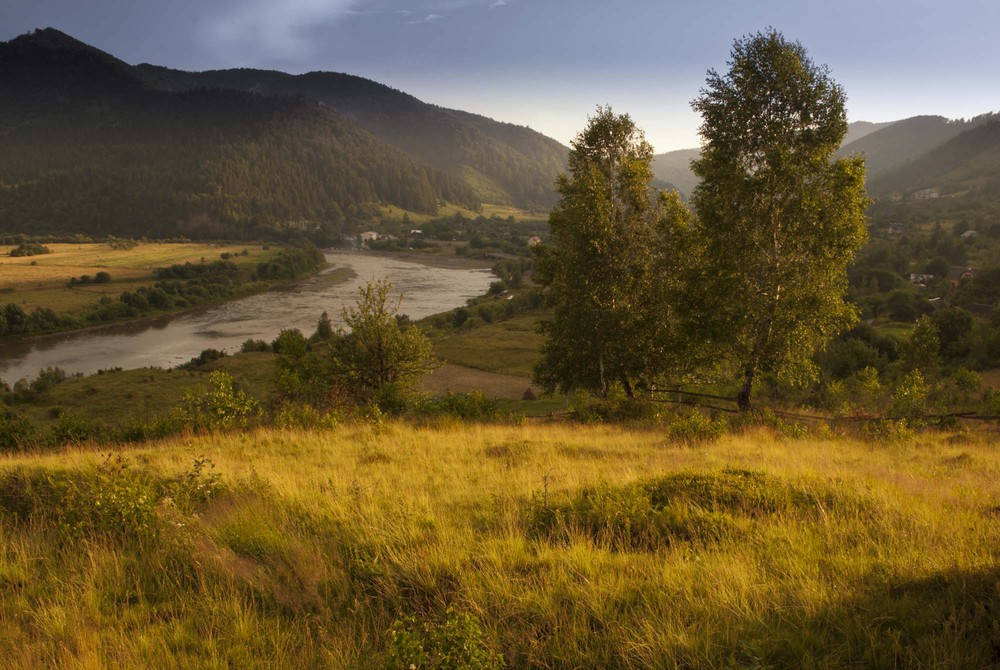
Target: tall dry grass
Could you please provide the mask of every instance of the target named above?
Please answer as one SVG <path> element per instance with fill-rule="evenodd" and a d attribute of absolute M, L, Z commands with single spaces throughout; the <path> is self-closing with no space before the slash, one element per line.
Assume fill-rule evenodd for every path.
<path fill-rule="evenodd" d="M 0 460 L 0 663 L 13 667 L 374 667 L 412 651 L 406 641 L 426 646 L 476 644 L 508 667 L 706 667 L 989 667 L 1000 663 L 1000 459 L 992 434 L 934 433 L 877 445 L 842 436 L 789 439 L 763 429 L 692 445 L 673 442 L 663 431 L 568 425 L 415 427 L 351 425 L 330 432 L 276 431 L 179 438 L 124 451 L 110 460 L 93 447 Z M 447 627 L 457 612 L 468 627 Z"/>

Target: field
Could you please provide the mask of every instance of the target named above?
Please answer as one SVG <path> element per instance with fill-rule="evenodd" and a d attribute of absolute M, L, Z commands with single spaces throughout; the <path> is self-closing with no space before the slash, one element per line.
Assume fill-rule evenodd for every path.
<path fill-rule="evenodd" d="M 12 246 L 0 246 L 0 303 L 17 303 L 27 312 L 42 306 L 60 313 L 76 313 L 98 302 L 102 296 L 116 297 L 124 292 L 152 284 L 155 280 L 151 272 L 156 268 L 182 263 L 219 260 L 222 253 L 232 254 L 232 261 L 242 267 L 253 267 L 277 253 L 277 249 L 265 250 L 259 245 L 226 245 L 191 243 L 143 243 L 132 249 L 117 250 L 104 243 L 46 244 L 53 253 L 24 257 L 9 257 Z M 67 286 L 71 278 L 87 275 L 92 277 L 99 271 L 110 273 L 111 283 Z M 250 253 L 246 256 L 238 256 L 245 248 Z"/>
<path fill-rule="evenodd" d="M 521 426 L 354 424 L 323 432 L 279 431 L 184 437 L 116 452 L 90 447 L 0 458 L 0 629 L 4 667 L 411 667 L 461 667 L 463 660 L 489 667 L 539 668 L 995 667 L 1000 660 L 1000 463 L 993 434 L 931 433 L 896 442 L 866 443 L 849 436 L 784 437 L 762 428 L 693 444 L 663 430 L 549 424 Z"/>
<path fill-rule="evenodd" d="M 542 318 L 540 313 L 534 312 L 516 316 L 510 319 L 465 330 L 451 330 L 434 339 L 434 350 L 436 355 L 450 363 L 493 373 L 529 378 L 539 358 L 544 337 L 537 329 Z"/>

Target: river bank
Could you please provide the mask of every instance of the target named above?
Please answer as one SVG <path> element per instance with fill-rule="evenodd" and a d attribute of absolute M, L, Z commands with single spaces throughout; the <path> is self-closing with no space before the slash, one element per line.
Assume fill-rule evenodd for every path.
<path fill-rule="evenodd" d="M 248 339 L 272 340 L 283 329 L 296 328 L 311 333 L 324 310 L 339 325 L 342 307 L 355 301 L 359 289 L 365 282 L 381 278 L 389 279 L 403 296 L 400 311 L 415 319 L 450 310 L 487 291 L 494 276 L 486 269 L 437 268 L 429 265 L 366 252 L 327 251 L 324 255 L 329 268 L 320 274 L 280 290 L 273 290 L 178 315 L 170 315 L 150 321 L 111 325 L 95 331 L 69 332 L 50 336 L 44 339 L 5 343 L 0 356 L 0 379 L 10 383 L 22 378 L 33 378 L 44 367 L 60 367 L 68 373 L 90 374 L 102 369 L 116 368 L 172 367 L 191 359 L 207 347 L 234 352 Z"/>

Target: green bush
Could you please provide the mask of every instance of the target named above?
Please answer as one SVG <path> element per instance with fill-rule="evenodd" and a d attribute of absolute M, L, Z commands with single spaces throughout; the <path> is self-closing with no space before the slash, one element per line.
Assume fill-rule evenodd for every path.
<path fill-rule="evenodd" d="M 195 430 L 228 430 L 248 427 L 252 421 L 260 417 L 260 409 L 257 401 L 239 389 L 235 388 L 232 376 L 222 371 L 215 371 L 210 374 L 210 389 L 204 393 L 198 394 L 190 390 L 185 393 L 180 406 L 175 413 L 176 418 L 184 425 Z"/>
<path fill-rule="evenodd" d="M 0 412 L 0 453 L 26 449 L 34 444 L 34 429 L 31 423 L 24 417 L 8 412 Z"/>
<path fill-rule="evenodd" d="M 715 418 L 696 410 L 671 420 L 667 428 L 668 434 L 672 440 L 690 445 L 715 441 L 724 435 L 727 429 L 726 421 L 721 418 Z"/>
<path fill-rule="evenodd" d="M 435 622 L 421 621 L 413 617 L 401 618 L 395 622 L 389 632 L 389 647 L 385 660 L 385 668 L 419 668 L 423 670 L 489 670 L 503 668 L 503 657 L 491 649 L 477 620 L 467 613 L 448 608 L 442 620 Z"/>

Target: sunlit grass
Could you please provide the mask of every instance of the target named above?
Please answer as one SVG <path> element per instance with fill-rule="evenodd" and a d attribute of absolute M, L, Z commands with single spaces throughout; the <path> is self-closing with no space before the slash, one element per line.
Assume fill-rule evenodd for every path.
<path fill-rule="evenodd" d="M 1000 660 L 1000 459 L 991 434 L 925 434 L 905 442 L 870 444 L 848 437 L 790 439 L 762 429 L 688 447 L 673 442 L 661 431 L 567 424 L 429 427 L 355 424 L 329 432 L 275 431 L 179 438 L 122 451 L 132 469 L 168 492 L 201 454 L 213 461 L 223 488 L 187 516 L 164 498 L 155 507 L 163 526 L 156 534 L 95 532 L 74 537 L 58 527 L 61 511 L 46 506 L 43 484 L 58 472 L 87 473 L 104 459 L 100 447 L 0 458 L 0 634 L 11 666 L 378 667 L 393 621 L 407 615 L 438 621 L 448 607 L 470 614 L 509 667 L 989 667 Z M 650 514 L 635 489 L 666 477 L 669 514 L 712 514 L 723 520 L 723 531 L 702 536 L 680 533 L 642 536 Z M 619 542 L 626 529 L 644 542 Z"/>
<path fill-rule="evenodd" d="M 26 257 L 9 257 L 12 246 L 0 246 L 0 303 L 16 303 L 27 311 L 42 306 L 61 312 L 76 312 L 96 303 L 105 295 L 115 297 L 125 292 L 154 283 L 153 269 L 181 263 L 219 260 L 223 253 L 232 254 L 232 261 L 240 266 L 251 267 L 277 253 L 277 249 L 265 250 L 259 245 L 223 245 L 200 243 L 142 243 L 131 249 L 114 249 L 106 243 L 45 244 L 53 253 Z M 69 279 L 86 275 L 93 276 L 100 271 L 108 272 L 113 280 L 108 284 L 91 284 L 68 287 Z M 245 249 L 249 251 L 249 256 L 237 256 Z"/>

